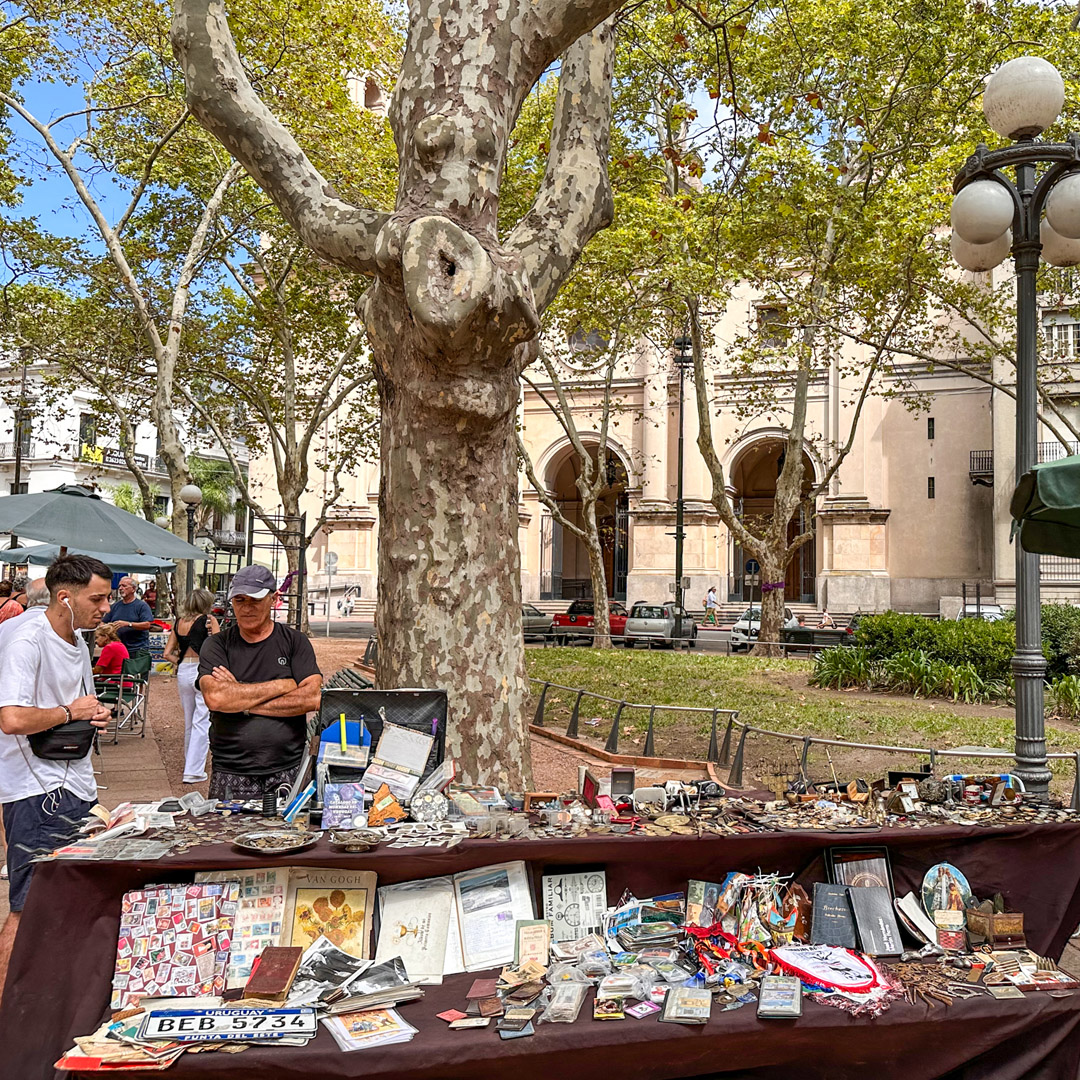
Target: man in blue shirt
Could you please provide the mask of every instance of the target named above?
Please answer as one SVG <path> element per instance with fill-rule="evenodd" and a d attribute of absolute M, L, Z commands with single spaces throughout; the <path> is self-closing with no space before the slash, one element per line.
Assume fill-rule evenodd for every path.
<path fill-rule="evenodd" d="M 116 624 L 119 631 L 119 638 L 126 647 L 130 657 L 149 652 L 149 633 L 153 620 L 153 614 L 149 606 L 136 596 L 135 582 L 129 577 L 123 577 L 117 587 L 119 598 L 111 607 L 103 622 Z"/>

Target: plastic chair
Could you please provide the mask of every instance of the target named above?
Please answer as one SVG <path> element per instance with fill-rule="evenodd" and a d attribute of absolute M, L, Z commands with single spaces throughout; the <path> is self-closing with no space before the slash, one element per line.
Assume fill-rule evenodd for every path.
<path fill-rule="evenodd" d="M 102 703 L 112 708 L 114 720 L 111 725 L 114 745 L 117 741 L 122 730 L 145 737 L 150 673 L 153 661 L 148 652 L 124 661 L 119 675 L 100 675 L 95 678 L 95 693 Z"/>

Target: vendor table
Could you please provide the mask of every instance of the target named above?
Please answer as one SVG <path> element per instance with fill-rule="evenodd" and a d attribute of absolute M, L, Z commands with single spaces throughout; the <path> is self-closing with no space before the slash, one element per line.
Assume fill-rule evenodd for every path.
<path fill-rule="evenodd" d="M 753 1006 L 715 1014 L 704 1029 L 659 1023 L 656 1019 L 594 1022 L 585 1007 L 575 1025 L 540 1024 L 534 1037 L 502 1042 L 492 1029 L 451 1031 L 434 1014 L 462 1004 L 474 974 L 451 977 L 400 1012 L 420 1033 L 409 1043 L 344 1054 L 324 1030 L 305 1048 L 252 1047 L 237 1055 L 187 1054 L 167 1071 L 170 1076 L 253 1078 L 352 1076 L 384 1080 L 460 1079 L 465 1080 L 571 1080 L 613 1075 L 623 1080 L 651 1080 L 712 1075 L 745 1078 L 964 1078 L 1029 1078 L 1073 1080 L 1080 1074 L 1080 991 L 1059 999 L 1039 991 L 1018 1000 L 977 999 L 933 1006 L 896 1001 L 882 1017 L 869 1021 L 808 1001 L 798 1021 L 757 1020 Z M 1023 911 L 1030 947 L 1057 959 L 1080 920 L 1080 823 L 978 828 L 884 829 L 869 833 L 807 831 L 695 837 L 595 837 L 524 841 L 467 840 L 455 848 L 380 849 L 360 855 L 342 855 L 320 845 L 276 864 L 314 865 L 376 871 L 380 885 L 453 873 L 497 862 L 524 859 L 537 879 L 546 867 L 605 866 L 610 902 L 627 887 L 641 897 L 684 888 L 688 878 L 718 879 L 731 870 L 792 872 L 805 884 L 826 879 L 822 850 L 829 846 L 888 846 L 897 892 L 917 891 L 926 868 L 943 860 L 958 865 L 980 897 L 1001 891 L 1015 910 Z M 106 1011 L 123 892 L 150 882 L 189 881 L 196 870 L 264 866 L 269 860 L 217 844 L 151 863 L 58 861 L 37 867 L 18 935 L 0 1017 L 0 1079 L 39 1080 L 53 1077 L 52 1065 L 79 1035 L 93 1032 Z"/>

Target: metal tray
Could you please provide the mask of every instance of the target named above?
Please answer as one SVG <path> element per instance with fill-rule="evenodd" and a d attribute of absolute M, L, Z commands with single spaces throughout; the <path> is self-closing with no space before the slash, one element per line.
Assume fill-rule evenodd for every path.
<path fill-rule="evenodd" d="M 233 845 L 245 851 L 263 855 L 287 854 L 309 848 L 315 845 L 322 836 L 323 832 L 299 833 L 291 830 L 264 828 L 247 832 L 237 836 L 232 840 Z M 270 843 L 273 838 L 279 838 L 279 843 Z"/>

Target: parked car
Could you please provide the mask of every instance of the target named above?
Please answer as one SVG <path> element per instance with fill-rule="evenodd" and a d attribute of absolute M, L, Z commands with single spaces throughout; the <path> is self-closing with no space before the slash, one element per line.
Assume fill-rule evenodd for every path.
<path fill-rule="evenodd" d="M 594 605 L 592 600 L 574 600 L 565 613 L 554 615 L 551 629 L 557 644 L 564 645 L 579 639 L 592 640 L 594 619 Z M 628 613 L 626 607 L 619 601 L 609 600 L 609 619 L 611 636 L 622 638 Z"/>
<path fill-rule="evenodd" d="M 1005 616 L 1002 607 L 996 604 L 979 604 L 969 603 L 964 605 L 956 616 L 957 620 L 972 618 L 980 619 L 990 622 L 1000 621 Z"/>
<path fill-rule="evenodd" d="M 637 603 L 632 608 L 625 624 L 623 636 L 623 645 L 631 649 L 639 642 L 645 643 L 651 648 L 654 643 L 664 644 L 673 648 L 676 640 L 686 639 L 690 648 L 696 647 L 697 627 L 692 616 L 683 609 L 679 639 L 675 638 L 676 615 L 680 609 L 673 603 L 654 605 Z"/>
<path fill-rule="evenodd" d="M 735 652 L 747 650 L 755 644 L 760 630 L 761 608 L 754 606 L 744 611 L 733 625 L 730 634 L 730 651 Z M 783 620 L 786 624 L 793 616 L 790 608 L 785 607 Z"/>
<path fill-rule="evenodd" d="M 545 639 L 549 634 L 552 628 L 552 621 L 551 616 L 545 614 L 531 604 L 522 603 L 522 624 L 523 636 L 526 641 L 532 639 Z"/>

